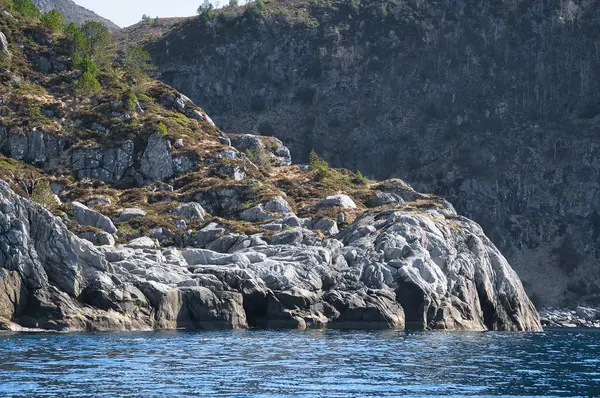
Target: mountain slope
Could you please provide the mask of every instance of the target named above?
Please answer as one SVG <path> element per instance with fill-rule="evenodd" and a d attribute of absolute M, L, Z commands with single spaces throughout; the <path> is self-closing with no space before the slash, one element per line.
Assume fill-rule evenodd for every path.
<path fill-rule="evenodd" d="M 120 27 L 111 21 L 98 15 L 94 12 L 76 4 L 73 0 L 34 0 L 34 3 L 41 11 L 46 12 L 52 10 L 56 10 L 64 14 L 68 22 L 74 22 L 79 25 L 86 21 L 90 20 L 100 22 L 110 30 L 112 31 L 120 29 Z"/>
<path fill-rule="evenodd" d="M 598 22 L 600 10 L 593 1 L 533 0 L 490 2 L 477 0 L 424 2 L 404 0 L 377 2 L 331 1 L 316 0 L 295 2 L 284 1 L 254 2 L 242 8 L 219 10 L 213 18 L 201 17 L 174 25 L 163 37 L 147 43 L 162 80 L 185 93 L 209 112 L 220 127 L 232 132 L 255 132 L 277 136 L 289 146 L 295 160 L 305 161 L 313 148 L 337 166 L 347 167 L 378 178 L 401 177 L 421 189 L 448 197 L 460 211 L 480 223 L 521 274 L 531 294 L 542 304 L 600 303 L 600 169 L 599 165 L 600 81 L 594 78 L 600 71 Z"/>

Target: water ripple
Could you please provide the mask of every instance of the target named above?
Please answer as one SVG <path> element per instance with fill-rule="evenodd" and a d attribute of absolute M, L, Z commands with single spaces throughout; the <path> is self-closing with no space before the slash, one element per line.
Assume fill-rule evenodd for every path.
<path fill-rule="evenodd" d="M 209 396 L 246 397 L 309 397 L 460 396 L 600 396 L 600 332 L 574 330 L 539 333 L 423 333 L 348 331 L 258 331 L 176 332 L 44 335 L 30 334 L 0 335 L 0 396 L 25 397 L 115 397 Z"/>

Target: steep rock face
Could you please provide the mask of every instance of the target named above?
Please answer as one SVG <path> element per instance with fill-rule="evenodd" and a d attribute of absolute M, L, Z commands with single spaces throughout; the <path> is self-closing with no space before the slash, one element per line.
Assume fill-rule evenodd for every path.
<path fill-rule="evenodd" d="M 14 159 L 20 160 L 50 169 L 59 165 L 63 165 L 73 170 L 77 179 L 96 179 L 112 183 L 118 183 L 126 178 L 139 184 L 155 181 L 160 181 L 190 171 L 197 167 L 197 157 L 193 154 L 174 154 L 169 140 L 154 134 L 136 144 L 130 140 L 126 140 L 114 147 L 78 148 L 71 147 L 78 139 L 71 137 L 61 137 L 54 133 L 47 133 L 40 130 L 32 130 L 25 133 L 16 133 L 5 127 L 0 127 L 0 151 Z"/>
<path fill-rule="evenodd" d="M 0 132 L 0 150 L 5 146 L 5 150 L 12 158 L 36 164 L 42 164 L 50 160 L 59 156 L 65 150 L 66 142 L 61 138 L 36 129 L 22 134 L 9 134 L 8 129 L 4 129 L 4 132 Z"/>
<path fill-rule="evenodd" d="M 543 305 L 567 305 L 576 302 L 600 303 L 599 232 L 599 144 L 596 132 L 599 110 L 598 81 L 591 78 L 600 65 L 597 55 L 599 8 L 591 1 L 531 0 L 497 4 L 473 0 L 430 3 L 406 1 L 362 4 L 353 8 L 351 2 L 316 3 L 294 9 L 278 1 L 257 20 L 244 13 L 235 18 L 224 16 L 209 24 L 198 19 L 182 22 L 161 39 L 148 45 L 163 80 L 184 92 L 205 109 L 225 132 L 273 134 L 289 146 L 296 161 L 305 160 L 313 147 L 335 165 L 351 168 L 379 178 L 402 177 L 421 190 L 447 196 L 461 213 L 479 222 L 516 268 L 534 297 Z"/>
<path fill-rule="evenodd" d="M 359 327 L 404 328 L 405 322 L 409 327 L 480 330 L 541 330 L 538 316 L 515 274 L 477 225 L 446 210 L 424 213 L 389 211 L 365 215 L 343 232 L 339 239 L 320 239 L 310 231 L 299 229 L 303 238 L 290 244 L 275 245 L 256 239 L 258 246 L 235 248 L 224 254 L 204 249 L 188 249 L 182 253 L 175 249 L 154 250 L 120 246 L 95 248 L 71 234 L 60 220 L 39 206 L 14 194 L 4 182 L 0 183 L 0 326 L 15 330 L 25 327 L 64 330 L 118 330 L 176 328 L 244 328 L 250 326 L 286 327 Z"/>
<path fill-rule="evenodd" d="M 74 22 L 79 25 L 89 20 L 100 22 L 110 30 L 114 31 L 119 29 L 119 26 L 107 19 L 100 16 L 94 12 L 76 4 L 73 0 L 34 0 L 34 3 L 41 11 L 46 12 L 52 10 L 56 10 L 64 14 L 68 22 Z"/>
<path fill-rule="evenodd" d="M 122 179 L 133 165 L 135 150 L 135 146 L 133 142 L 128 140 L 116 148 L 104 149 L 77 149 L 72 152 L 71 163 L 78 179 L 89 178 L 97 179 L 109 182 L 117 182 Z"/>

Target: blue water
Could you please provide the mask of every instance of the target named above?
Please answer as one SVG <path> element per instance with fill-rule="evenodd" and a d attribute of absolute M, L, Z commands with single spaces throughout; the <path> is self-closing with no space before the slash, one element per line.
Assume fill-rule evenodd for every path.
<path fill-rule="evenodd" d="M 552 331 L 542 333 L 455 333 L 437 332 L 425 333 L 342 331 L 245 331 L 66 334 L 0 334 L 0 397 L 72 397 L 104 397 L 221 396 L 250 397 L 307 396 L 330 397 L 431 396 L 451 395 L 456 396 L 600 396 L 600 332 L 578 330 Z"/>

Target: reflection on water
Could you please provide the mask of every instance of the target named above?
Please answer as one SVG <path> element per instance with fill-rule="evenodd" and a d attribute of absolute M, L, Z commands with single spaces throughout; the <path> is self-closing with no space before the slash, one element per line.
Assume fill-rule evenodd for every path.
<path fill-rule="evenodd" d="M 0 334 L 0 396 L 88 396 L 92 397 L 224 396 L 252 397 L 281 396 L 361 397 L 371 396 L 430 395 L 482 396 L 517 395 L 600 396 L 600 332 L 576 330 L 539 333 L 425 333 L 327 331 L 245 331 L 82 334 Z"/>

